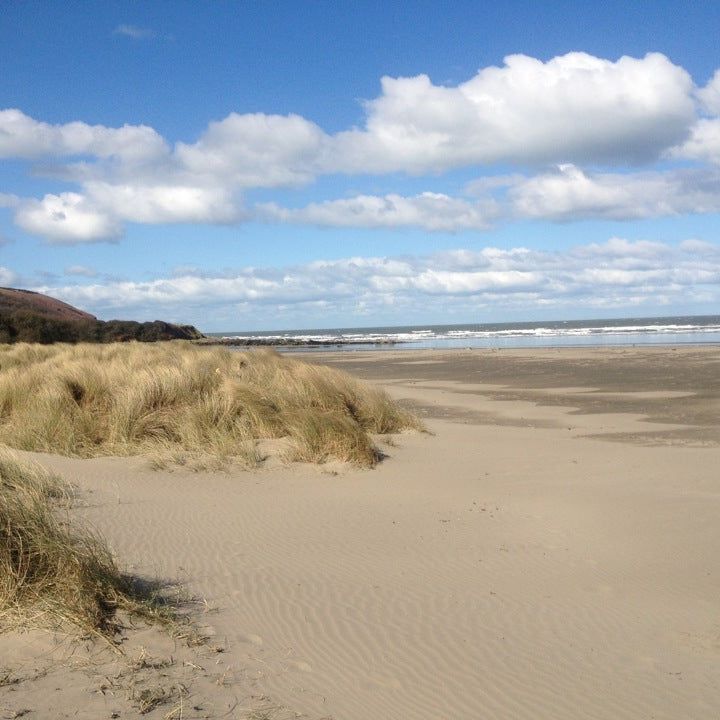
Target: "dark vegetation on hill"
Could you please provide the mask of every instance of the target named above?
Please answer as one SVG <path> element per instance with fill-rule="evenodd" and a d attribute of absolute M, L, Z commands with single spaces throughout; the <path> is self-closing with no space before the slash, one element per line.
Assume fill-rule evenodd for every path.
<path fill-rule="evenodd" d="M 28 342 L 33 343 L 76 342 L 116 342 L 133 340 L 147 342 L 177 339 L 191 340 L 205 337 L 191 325 L 176 325 L 162 321 L 142 322 L 117 320 L 101 321 L 94 316 L 56 299 L 39 293 L 20 289 L 0 288 L 0 343 Z"/>
<path fill-rule="evenodd" d="M 97 318 L 89 313 L 78 309 L 66 303 L 43 294 L 28 290 L 7 288 L 0 288 L 0 312 L 4 313 L 27 312 L 58 320 L 96 320 Z"/>

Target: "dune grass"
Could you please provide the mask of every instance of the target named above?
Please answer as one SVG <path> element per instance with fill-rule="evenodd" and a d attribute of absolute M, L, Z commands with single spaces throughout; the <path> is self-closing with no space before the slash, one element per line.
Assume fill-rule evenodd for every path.
<path fill-rule="evenodd" d="M 0 452 L 0 630 L 18 625 L 31 627 L 72 625 L 85 633 L 111 637 L 117 628 L 114 619 L 118 610 L 151 621 L 169 625 L 175 621 L 173 611 L 148 589 L 120 573 L 108 548 L 100 538 L 88 529 L 72 525 L 67 511 L 72 494 L 68 484 L 37 465 L 21 461 L 4 447 Z"/>
<path fill-rule="evenodd" d="M 109 345 L 15 345 L 0 349 L 0 442 L 22 450 L 44 451 L 79 457 L 149 455 L 161 466 L 165 459 L 213 466 L 208 460 L 233 459 L 249 467 L 258 463 L 257 440 L 283 438 L 288 446 L 287 459 L 308 462 L 324 462 L 333 458 L 371 467 L 380 458 L 370 436 L 419 427 L 419 421 L 395 405 L 386 394 L 336 370 L 304 363 L 268 350 L 238 352 L 177 342 L 148 345 L 136 343 Z"/>

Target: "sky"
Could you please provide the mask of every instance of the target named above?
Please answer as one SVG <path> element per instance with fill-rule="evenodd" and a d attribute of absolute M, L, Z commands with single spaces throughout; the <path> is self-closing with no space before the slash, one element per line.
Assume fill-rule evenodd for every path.
<path fill-rule="evenodd" d="M 625 1 L 383 2 L 238 2 L 45 2 L 6 0 L 0 13 L 0 284 L 48 293 L 104 318 L 189 322 L 208 332 L 708 314 L 718 314 L 720 287 L 720 2 Z"/>

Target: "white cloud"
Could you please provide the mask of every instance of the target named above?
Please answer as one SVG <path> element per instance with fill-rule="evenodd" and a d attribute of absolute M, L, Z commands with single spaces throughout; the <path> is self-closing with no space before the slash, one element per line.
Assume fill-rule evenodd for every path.
<path fill-rule="evenodd" d="M 136 40 L 154 38 L 156 33 L 152 30 L 148 28 L 127 24 L 120 24 L 113 30 L 113 34 L 126 36 Z"/>
<path fill-rule="evenodd" d="M 167 223 L 224 223 L 237 222 L 243 218 L 240 208 L 227 190 L 217 187 L 191 187 L 178 185 L 158 186 L 119 184 L 91 181 L 84 184 L 85 194 L 70 192 L 59 195 L 48 194 L 41 200 L 28 199 L 16 202 L 15 221 L 18 226 L 30 233 L 44 237 L 51 242 L 67 244 L 115 240 L 122 234 L 124 221 L 152 224 Z"/>
<path fill-rule="evenodd" d="M 509 190 L 510 215 L 517 217 L 561 220 L 573 220 L 582 218 L 633 219 L 692 213 L 720 212 L 720 173 L 714 170 L 694 169 L 633 173 L 588 173 L 572 165 L 562 165 L 556 171 L 517 181 Z"/>
<path fill-rule="evenodd" d="M 720 70 L 717 70 L 707 85 L 697 91 L 697 95 L 705 111 L 711 114 L 720 115 Z"/>
<path fill-rule="evenodd" d="M 141 223 L 214 222 L 232 222 L 240 217 L 230 194 L 227 190 L 219 187 L 192 187 L 177 185 L 153 186 L 88 182 L 85 186 L 88 198 L 97 207 L 116 219 Z"/>
<path fill-rule="evenodd" d="M 18 206 L 15 216 L 15 220 L 18 226 L 30 233 L 43 236 L 51 242 L 61 244 L 69 244 L 98 241 L 118 237 L 122 230 L 117 220 L 97 208 L 80 194 L 68 192 L 60 195 L 50 194 L 45 195 L 42 200 L 25 200 Z"/>
<path fill-rule="evenodd" d="M 454 87 L 434 85 L 425 74 L 409 78 L 382 78 L 382 95 L 366 103 L 366 126 L 328 135 L 317 125 L 297 115 L 237 114 L 211 124 L 196 143 L 177 142 L 174 155 L 177 170 L 204 177 L 231 180 L 239 186 L 267 187 L 304 182 L 321 172 L 416 172 L 506 161 L 519 163 L 552 162 L 637 162 L 657 158 L 662 151 L 684 139 L 695 116 L 692 81 L 687 72 L 656 52 L 639 59 L 625 56 L 614 62 L 576 51 L 544 62 L 522 55 L 507 56 L 504 66 L 482 68 L 473 78 Z M 0 155 L 7 157 L 65 156 L 81 154 L 143 158 L 168 154 L 167 144 L 153 129 L 144 126 L 104 127 L 75 122 L 57 126 L 35 120 L 14 109 L 0 111 Z"/>
<path fill-rule="evenodd" d="M 310 182 L 318 169 L 318 156 L 327 137 L 317 125 L 297 115 L 281 116 L 277 115 L 232 113 L 223 120 L 212 123 L 195 144 L 178 143 L 175 150 L 176 159 L 182 171 L 211 182 L 229 182 L 238 187 L 276 187 Z"/>
<path fill-rule="evenodd" d="M 666 151 L 666 155 L 671 158 L 698 160 L 720 165 L 720 70 L 717 70 L 707 85 L 696 90 L 696 95 L 699 105 L 699 109 L 703 114 L 691 127 L 689 136 L 685 141 Z"/>
<path fill-rule="evenodd" d="M 249 220 L 330 227 L 384 228 L 418 228 L 431 232 L 458 232 L 468 230 L 489 230 L 496 221 L 535 219 L 568 222 L 584 219 L 631 220 L 665 216 L 720 212 L 720 171 L 706 167 L 627 173 L 592 173 L 567 163 L 552 171 L 529 177 L 517 174 L 473 181 L 466 188 L 472 199 L 428 191 L 407 197 L 393 192 L 382 196 L 364 195 L 312 203 L 300 208 L 285 208 L 273 202 L 259 203 L 246 212 L 239 196 L 224 185 L 182 185 L 176 176 L 174 184 L 144 184 L 141 178 L 133 182 L 85 181 L 82 192 L 46 196 L 42 201 L 24 200 L 11 195 L 0 195 L 0 206 L 15 208 L 16 224 L 30 232 L 66 243 L 118 238 L 123 222 L 150 223 L 233 223 Z M 70 218 L 69 209 L 77 210 Z"/>
<path fill-rule="evenodd" d="M 311 204 L 301 209 L 284 209 L 272 203 L 256 206 L 259 217 L 265 220 L 333 227 L 397 228 L 402 227 L 417 227 L 430 231 L 455 231 L 469 229 L 487 229 L 490 219 L 494 214 L 494 208 L 490 202 L 479 203 L 451 197 L 438 193 L 425 192 L 412 197 L 405 197 L 395 194 L 380 196 L 363 195 L 350 198 Z"/>
<path fill-rule="evenodd" d="M 700 256 L 720 256 L 720 246 L 709 242 L 697 239 L 689 239 L 681 242 L 680 245 L 681 250 L 689 254 L 694 254 Z"/>
<path fill-rule="evenodd" d="M 680 169 L 631 173 L 589 173 L 569 163 L 530 178 L 519 174 L 479 179 L 468 183 L 466 191 L 476 199 L 458 198 L 439 193 L 426 192 L 413 196 L 390 194 L 383 196 L 360 195 L 355 197 L 314 203 L 298 209 L 283 208 L 272 202 L 255 206 L 256 217 L 260 220 L 333 227 L 391 228 L 418 227 L 428 231 L 455 232 L 465 230 L 487 230 L 495 220 L 540 219 L 564 222 L 588 218 L 627 220 L 673 215 L 720 212 L 720 172 L 713 169 Z"/>
<path fill-rule="evenodd" d="M 604 308 L 700 302 L 720 302 L 720 245 L 688 240 L 679 247 L 652 241 L 632 241 L 614 238 L 605 243 L 578 246 L 565 252 L 547 252 L 519 247 L 510 249 L 488 248 L 478 251 L 461 250 L 426 256 L 350 258 L 312 262 L 304 265 L 268 269 L 250 268 L 222 275 L 190 273 L 147 281 L 99 283 L 35 288 L 99 314 L 149 317 L 168 316 L 205 325 L 229 307 L 273 323 L 287 313 L 307 312 L 306 323 L 321 324 L 329 311 L 347 314 L 377 312 L 390 305 L 416 318 L 440 302 L 450 315 L 459 308 L 467 312 L 484 308 L 513 308 L 533 313 L 538 307 L 577 308 Z"/>
<path fill-rule="evenodd" d="M 110 128 L 100 125 L 90 125 L 78 121 L 60 125 L 54 125 L 36 120 L 15 109 L 0 110 L 0 158 L 21 158 L 60 157 L 86 155 L 102 158 L 117 158 L 126 162 L 148 161 L 165 155 L 168 151 L 165 141 L 154 129 L 146 126 L 125 125 L 118 128 Z"/>
<path fill-rule="evenodd" d="M 668 155 L 673 158 L 700 160 L 720 165 L 720 118 L 701 118 L 693 125 L 689 138 L 682 144 L 668 151 Z"/>
<path fill-rule="evenodd" d="M 177 143 L 175 154 L 178 163 L 186 172 L 203 177 L 224 178 L 239 187 L 269 187 L 307 182 L 318 174 L 341 172 L 348 173 L 426 172 L 506 161 L 523 164 L 542 162 L 643 162 L 657 158 L 662 151 L 684 139 L 695 116 L 692 81 L 684 69 L 674 65 L 662 54 L 650 54 L 640 59 L 625 57 L 613 62 L 581 53 L 571 53 L 544 62 L 522 55 L 508 56 L 503 67 L 487 67 L 457 87 L 435 86 L 426 75 L 409 78 L 381 78 L 382 95 L 365 103 L 367 116 L 365 126 L 330 135 L 303 117 L 234 113 L 211 125 L 195 144 Z"/>
<path fill-rule="evenodd" d="M 256 208 L 261 219 L 342 227 L 417 227 L 431 231 L 481 230 L 500 216 L 562 220 L 581 218 L 629 219 L 696 212 L 717 212 L 720 180 L 715 171 L 701 168 L 660 172 L 588 172 L 575 165 L 613 164 L 625 170 L 667 155 L 720 163 L 720 119 L 714 115 L 720 105 L 720 72 L 703 88 L 696 88 L 687 72 L 656 52 L 641 58 L 622 57 L 613 61 L 574 51 L 544 62 L 524 55 L 509 55 L 502 66 L 481 68 L 473 78 L 454 86 L 435 85 L 428 76 L 382 78 L 380 96 L 365 103 L 366 118 L 361 125 L 332 135 L 301 115 L 233 114 L 210 124 L 196 141 L 169 143 L 151 127 L 135 124 L 114 128 L 80 122 L 53 124 L 31 118 L 18 109 L 0 110 L 0 158 L 53 161 L 53 178 L 73 183 L 68 191 L 26 200 L 0 193 L 0 206 L 15 207 L 18 226 L 54 241 L 81 242 L 119 237 L 124 222 L 225 223 L 246 219 L 240 193 L 253 188 L 293 187 L 327 174 L 433 173 L 500 163 L 531 167 L 551 163 L 563 165 L 560 172 L 480 178 L 468 189 L 474 200 L 435 192 L 405 195 L 400 192 L 314 202 L 301 209 L 286 209 L 270 202 Z M 124 24 L 116 32 L 137 38 L 148 30 Z"/>
<path fill-rule="evenodd" d="M 490 291 L 511 293 L 520 290 L 535 290 L 543 279 L 540 273 L 529 270 L 490 270 L 484 269 L 472 272 L 453 270 L 440 271 L 433 269 L 426 269 L 411 281 L 411 286 L 425 293 L 433 295 L 454 295 L 477 294 Z"/>
<path fill-rule="evenodd" d="M 44 156 L 90 156 L 100 159 L 97 163 L 80 162 L 66 167 L 68 174 L 80 182 L 82 191 L 49 195 L 41 200 L 22 200 L 12 195 L 0 195 L 0 206 L 16 207 L 15 223 L 29 232 L 66 243 L 118 238 L 123 221 L 146 223 L 218 223 L 237 222 L 245 216 L 232 188 L 286 185 L 308 181 L 313 177 L 304 166 L 317 147 L 320 129 L 297 116 L 232 115 L 219 123 L 213 123 L 195 145 L 179 143 L 174 153 L 153 129 L 142 126 L 126 126 L 115 129 L 75 122 L 62 125 L 51 125 L 37 121 L 16 110 L 0 111 L 0 157 L 38 158 Z"/>
<path fill-rule="evenodd" d="M 411 78 L 382 78 L 382 96 L 365 104 L 368 116 L 365 128 L 341 133 L 332 139 L 328 164 L 341 170 L 359 172 L 425 171 L 499 162 L 528 163 L 547 162 L 614 163 L 643 162 L 657 158 L 664 149 L 683 140 L 695 115 L 692 80 L 685 70 L 672 64 L 665 56 L 653 52 L 640 59 L 622 57 L 616 63 L 576 51 L 544 62 L 520 54 L 506 57 L 504 67 L 486 67 L 474 77 L 455 87 L 435 86 L 425 74 Z"/>
<path fill-rule="evenodd" d="M 603 243 L 592 243 L 574 248 L 571 252 L 576 257 L 601 258 L 615 261 L 630 258 L 634 260 L 656 260 L 672 253 L 671 247 L 663 243 L 645 240 L 631 241 L 621 238 L 613 237 Z"/>

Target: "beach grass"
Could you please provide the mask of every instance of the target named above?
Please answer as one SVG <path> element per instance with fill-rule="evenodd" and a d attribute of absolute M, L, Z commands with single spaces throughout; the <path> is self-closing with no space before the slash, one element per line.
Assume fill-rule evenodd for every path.
<path fill-rule="evenodd" d="M 68 511 L 73 494 L 71 487 L 60 478 L 38 465 L 22 460 L 3 447 L 0 451 L 0 630 L 15 627 L 74 627 L 83 633 L 111 638 L 117 630 L 116 613 L 122 612 L 168 626 L 176 624 L 176 616 L 171 606 L 149 588 L 119 571 L 108 547 L 100 537 L 89 529 L 72 522 Z"/>
<path fill-rule="evenodd" d="M 337 370 L 305 363 L 265 349 L 245 352 L 200 347 L 184 342 L 151 344 L 131 343 L 104 345 L 44 345 L 18 344 L 0 349 L 0 441 L 17 449 L 48 452 L 78 457 L 148 455 L 157 467 L 174 462 L 210 468 L 227 459 L 252 467 L 258 463 L 257 441 L 268 439 L 284 439 L 288 461 L 319 462 L 335 459 L 370 467 L 381 457 L 372 441 L 372 434 L 387 434 L 420 427 L 418 419 L 399 408 L 383 392 Z"/>

